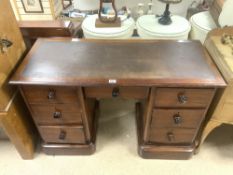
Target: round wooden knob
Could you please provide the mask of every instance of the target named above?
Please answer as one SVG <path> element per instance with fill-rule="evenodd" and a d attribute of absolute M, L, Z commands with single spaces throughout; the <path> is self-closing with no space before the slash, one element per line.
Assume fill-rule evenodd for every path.
<path fill-rule="evenodd" d="M 172 132 L 168 132 L 167 135 L 168 140 L 171 142 L 175 140 L 175 137 L 173 133 Z"/>
<path fill-rule="evenodd" d="M 54 119 L 58 119 L 61 118 L 62 115 L 61 112 L 57 111 L 55 113 L 54 111 L 53 117 Z"/>
<path fill-rule="evenodd" d="M 182 122 L 182 118 L 179 113 L 177 115 L 176 113 L 173 117 L 175 125 L 176 124 L 181 124 Z"/>
<path fill-rule="evenodd" d="M 61 140 L 65 140 L 66 136 L 66 132 L 65 131 L 61 131 L 59 135 L 59 139 Z"/>
<path fill-rule="evenodd" d="M 182 104 L 184 104 L 188 102 L 188 98 L 184 93 L 180 93 L 179 95 L 178 93 L 178 101 Z"/>
<path fill-rule="evenodd" d="M 47 98 L 50 99 L 55 99 L 55 94 L 56 96 L 55 91 L 51 90 L 50 90 L 48 93 Z"/>
<path fill-rule="evenodd" d="M 119 96 L 120 92 L 118 87 L 114 87 L 116 88 L 113 88 L 112 93 L 112 97 L 115 98 Z"/>

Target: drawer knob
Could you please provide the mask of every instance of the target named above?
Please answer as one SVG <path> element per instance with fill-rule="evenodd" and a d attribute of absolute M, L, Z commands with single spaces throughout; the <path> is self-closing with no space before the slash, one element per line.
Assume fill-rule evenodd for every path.
<path fill-rule="evenodd" d="M 116 88 L 113 88 L 112 93 L 112 97 L 116 98 L 117 97 L 119 96 L 120 92 L 118 87 L 114 87 Z"/>
<path fill-rule="evenodd" d="M 62 115 L 61 112 L 57 111 L 55 113 L 54 111 L 53 117 L 54 119 L 58 119 L 61 118 Z"/>
<path fill-rule="evenodd" d="M 167 135 L 168 140 L 171 142 L 175 140 L 175 137 L 173 133 L 172 132 L 168 132 Z"/>
<path fill-rule="evenodd" d="M 55 91 L 54 90 L 50 90 L 48 93 L 48 97 L 47 95 L 48 99 L 55 99 Z"/>
<path fill-rule="evenodd" d="M 180 93 L 179 95 L 178 93 L 178 101 L 182 104 L 184 104 L 188 102 L 188 98 L 184 93 Z"/>
<path fill-rule="evenodd" d="M 59 135 L 59 139 L 61 140 L 65 140 L 66 136 L 66 132 L 65 131 L 61 131 Z"/>
<path fill-rule="evenodd" d="M 175 125 L 176 124 L 181 124 L 182 122 L 182 118 L 179 113 L 177 115 L 176 113 L 173 117 Z"/>
<path fill-rule="evenodd" d="M 9 47 L 10 47 L 14 44 L 12 42 L 6 39 L 1 39 L 0 37 L 0 50 L 2 54 L 6 53 Z"/>

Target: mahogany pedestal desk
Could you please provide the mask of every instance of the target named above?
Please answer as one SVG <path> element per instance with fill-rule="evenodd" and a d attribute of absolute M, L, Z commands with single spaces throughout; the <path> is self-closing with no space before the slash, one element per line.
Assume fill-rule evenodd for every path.
<path fill-rule="evenodd" d="M 42 146 L 45 153 L 61 155 L 90 154 L 95 151 L 96 130 L 98 111 L 98 98 L 121 98 L 138 100 L 136 107 L 138 135 L 138 150 L 141 157 L 148 158 L 177 159 L 187 159 L 191 157 L 200 139 L 200 133 L 207 111 L 218 88 L 226 86 L 224 81 L 199 41 L 145 41 L 141 40 L 125 41 L 112 41 L 57 39 L 40 39 L 35 44 L 11 80 L 10 84 L 18 85 L 43 140 Z"/>

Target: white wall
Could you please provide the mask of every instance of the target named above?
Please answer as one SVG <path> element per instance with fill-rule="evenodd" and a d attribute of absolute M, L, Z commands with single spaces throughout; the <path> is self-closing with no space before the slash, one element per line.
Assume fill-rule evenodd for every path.
<path fill-rule="evenodd" d="M 78 9 L 83 10 L 98 9 L 99 4 L 99 0 L 73 0 L 74 2 L 74 7 Z M 186 15 L 186 10 L 187 12 L 188 7 L 194 0 L 183 0 L 180 4 L 172 5 L 171 6 L 171 12 L 175 14 L 178 14 L 184 16 Z M 115 0 L 116 2 L 117 8 L 119 8 L 125 5 L 130 8 L 134 10 L 132 11 L 136 11 L 137 9 L 137 5 L 139 2 L 143 2 L 146 6 L 145 8 L 147 8 L 147 3 L 151 1 L 149 0 Z M 155 14 L 160 14 L 164 11 L 165 5 L 157 0 L 153 0 L 154 6 L 153 11 L 154 9 Z M 197 1 L 202 1 L 200 0 L 195 0 Z"/>

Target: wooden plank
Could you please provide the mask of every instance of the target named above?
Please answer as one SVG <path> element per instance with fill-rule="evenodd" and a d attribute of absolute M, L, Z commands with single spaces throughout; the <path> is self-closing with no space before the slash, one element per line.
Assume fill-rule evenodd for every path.
<path fill-rule="evenodd" d="M 0 38 L 2 39 L 6 39 L 12 42 L 13 43 L 11 47 L 4 53 L 0 53 L 0 87 L 2 86 L 9 77 L 9 75 L 15 67 L 25 50 L 25 45 L 16 20 L 12 9 L 9 1 L 8 0 L 4 0 L 0 1 L 0 11 L 5 12 L 0 14 Z"/>
<path fill-rule="evenodd" d="M 19 93 L 15 93 L 14 97 L 12 99 L 9 103 L 5 111 L 0 113 L 0 125 L 16 148 L 23 159 L 32 159 L 33 157 L 36 145 L 36 139 L 37 137 L 35 129 L 33 124 L 32 123 L 29 115 Z"/>

